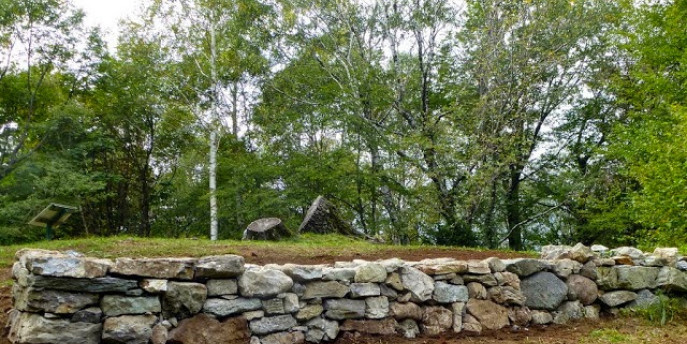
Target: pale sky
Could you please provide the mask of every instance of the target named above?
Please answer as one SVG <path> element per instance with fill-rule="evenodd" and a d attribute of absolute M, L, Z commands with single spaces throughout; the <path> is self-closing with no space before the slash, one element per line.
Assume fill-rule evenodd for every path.
<path fill-rule="evenodd" d="M 75 6 L 84 10 L 86 14 L 85 23 L 89 26 L 100 26 L 106 33 L 105 37 L 112 48 L 116 43 L 118 32 L 117 26 L 120 19 L 124 19 L 130 16 L 135 17 L 140 11 L 143 1 L 139 0 L 71 0 Z"/>

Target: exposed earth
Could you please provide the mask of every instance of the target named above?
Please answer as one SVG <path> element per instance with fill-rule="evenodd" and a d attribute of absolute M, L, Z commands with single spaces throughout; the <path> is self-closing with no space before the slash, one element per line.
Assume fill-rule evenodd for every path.
<path fill-rule="evenodd" d="M 423 337 L 412 340 L 396 337 L 345 336 L 337 340 L 336 344 L 432 344 L 481 343 L 485 344 L 534 343 L 561 344 L 586 343 L 687 343 L 687 326 L 680 324 L 671 324 L 661 327 L 655 326 L 640 318 L 606 318 L 597 323 L 583 322 L 560 326 L 536 327 L 514 331 L 510 329 L 483 333 L 481 337 L 468 337 L 461 334 L 436 337 Z M 431 258 L 450 257 L 462 260 L 480 260 L 490 257 L 511 258 L 532 256 L 524 253 L 493 251 L 479 251 L 426 247 L 402 250 L 397 247 L 383 246 L 373 252 L 360 252 L 341 250 L 333 250 L 329 247 L 309 247 L 306 255 L 301 249 L 291 250 L 280 247 L 263 247 L 257 248 L 249 246 L 236 247 L 227 245 L 231 252 L 245 257 L 247 263 L 264 265 L 269 263 L 322 264 L 358 259 L 373 260 L 395 257 L 410 261 Z M 7 321 L 8 312 L 11 308 L 11 284 L 7 282 L 11 277 L 10 267 L 2 267 L 0 273 L 0 344 L 10 344 L 6 337 L 8 332 L 4 325 Z M 205 254 L 215 254 L 223 247 L 215 246 L 212 251 Z M 126 241 L 119 243 L 126 245 Z"/>

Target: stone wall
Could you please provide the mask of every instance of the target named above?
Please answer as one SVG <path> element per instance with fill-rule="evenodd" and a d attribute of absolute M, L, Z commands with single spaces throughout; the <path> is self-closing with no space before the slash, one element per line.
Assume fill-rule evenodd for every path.
<path fill-rule="evenodd" d="M 18 251 L 13 269 L 14 285 L 13 289 L 14 307 L 10 316 L 10 341 L 17 343 L 237 343 L 261 344 L 324 342 L 358 333 L 377 335 L 400 335 L 410 338 L 420 335 L 435 335 L 445 332 L 464 332 L 478 336 L 482 331 L 598 318 L 601 312 L 615 313 L 619 307 L 644 307 L 656 301 L 655 292 L 659 289 L 678 293 L 687 292 L 687 264 L 675 249 L 658 249 L 651 255 L 632 248 L 622 248 L 610 251 L 603 247 L 545 246 L 540 259 L 461 261 L 447 258 L 408 262 L 397 259 L 344 262 L 319 266 L 279 265 L 256 266 L 245 264 L 243 257 L 231 255 L 198 258 L 141 259 L 121 258 L 114 260 L 87 258 L 73 252 L 64 253 L 32 250 Z"/>

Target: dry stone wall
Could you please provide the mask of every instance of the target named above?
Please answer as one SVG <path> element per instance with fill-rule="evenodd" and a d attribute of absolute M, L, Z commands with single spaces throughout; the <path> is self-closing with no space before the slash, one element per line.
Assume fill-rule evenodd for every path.
<path fill-rule="evenodd" d="M 542 249 L 542 259 L 530 259 L 462 261 L 447 258 L 409 262 L 398 259 L 341 262 L 331 265 L 304 266 L 291 264 L 258 266 L 245 264 L 243 257 L 232 255 L 192 258 L 137 259 L 121 258 L 114 260 L 88 258 L 74 252 L 64 253 L 34 250 L 18 251 L 13 269 L 14 285 L 13 289 L 14 307 L 10 316 L 10 341 L 14 343 L 188 343 L 239 343 L 262 344 L 320 343 L 356 333 L 375 335 L 399 335 L 411 338 L 448 332 L 478 335 L 483 331 L 599 318 L 601 312 L 613 313 L 620 307 L 646 307 L 657 300 L 656 290 L 680 293 L 687 292 L 687 263 L 675 249 L 658 249 L 650 255 L 633 248 L 609 250 L 604 247 L 549 246 Z"/>

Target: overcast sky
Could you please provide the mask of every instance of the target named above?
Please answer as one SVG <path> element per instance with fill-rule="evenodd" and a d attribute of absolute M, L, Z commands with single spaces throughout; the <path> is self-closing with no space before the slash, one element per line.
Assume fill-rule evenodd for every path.
<path fill-rule="evenodd" d="M 75 6 L 81 8 L 85 11 L 86 15 L 85 21 L 88 26 L 99 26 L 104 30 L 108 32 L 106 38 L 112 47 L 116 43 L 117 35 L 117 24 L 120 19 L 124 19 L 130 16 L 136 16 L 139 11 L 142 1 L 138 0 L 72 0 Z"/>

